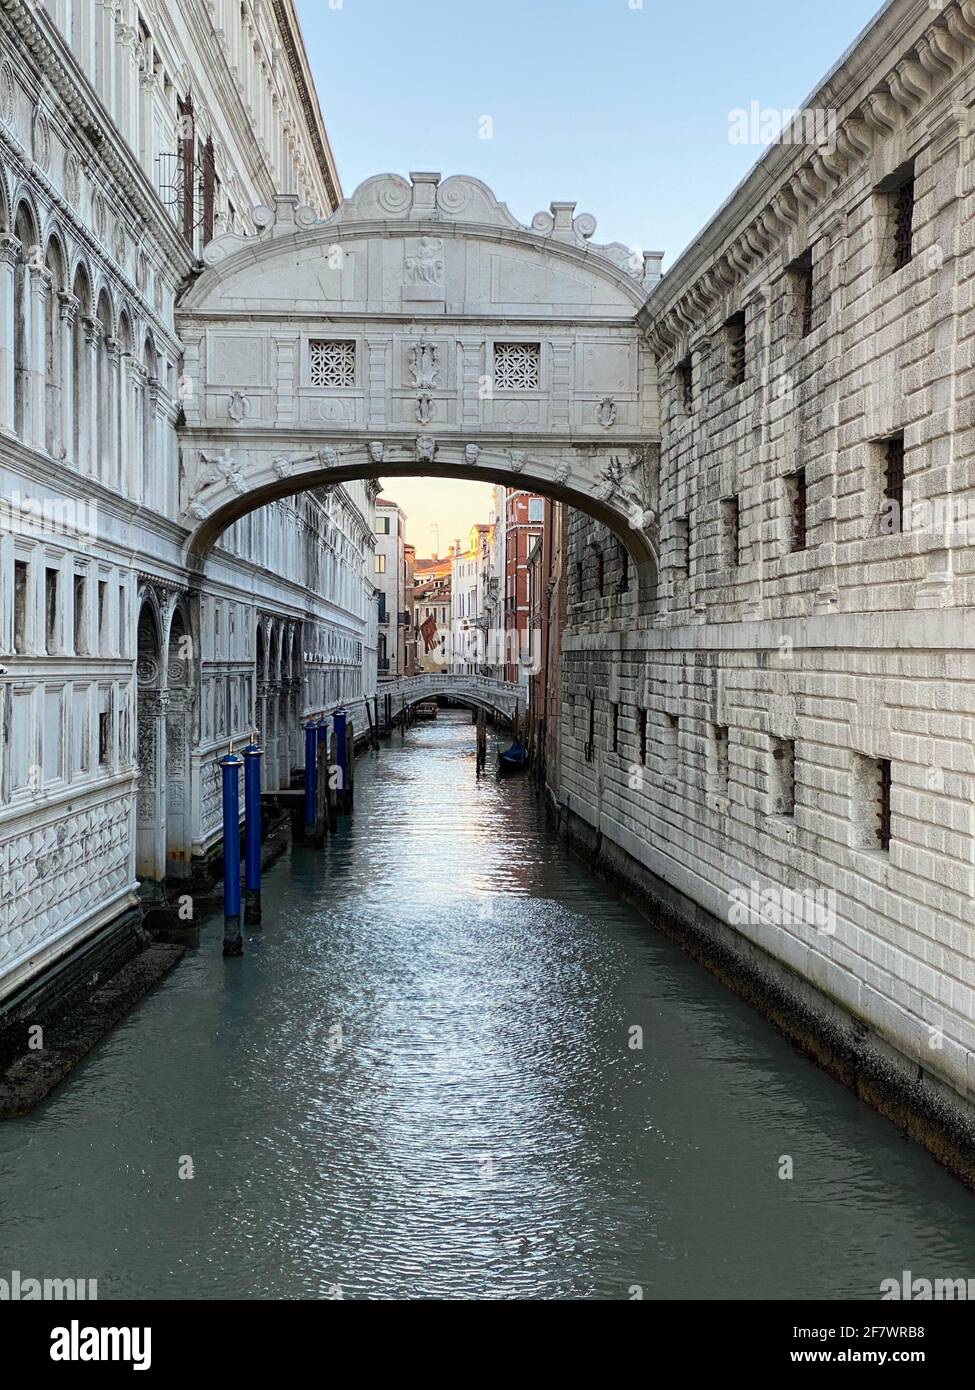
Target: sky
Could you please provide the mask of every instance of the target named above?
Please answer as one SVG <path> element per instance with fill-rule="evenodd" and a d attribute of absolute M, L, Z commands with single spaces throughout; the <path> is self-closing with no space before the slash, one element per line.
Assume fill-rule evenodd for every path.
<path fill-rule="evenodd" d="M 759 113 L 799 107 L 879 9 L 879 0 L 590 0 L 296 0 L 343 189 L 349 195 L 362 180 L 376 173 L 421 170 L 471 174 L 483 180 L 523 223 L 555 200 L 573 200 L 598 221 L 593 243 L 613 241 L 665 253 L 664 271 L 716 211 L 762 153 L 762 146 L 730 138 L 740 130 L 732 114 L 757 104 Z M 484 485 L 396 479 L 386 491 L 409 515 L 408 533 L 421 555 L 433 548 L 433 523 L 440 522 L 441 549 L 488 514 L 491 492 Z"/>

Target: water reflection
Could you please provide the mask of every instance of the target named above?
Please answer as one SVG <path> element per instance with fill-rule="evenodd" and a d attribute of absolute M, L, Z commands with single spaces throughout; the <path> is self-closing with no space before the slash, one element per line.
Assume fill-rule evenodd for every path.
<path fill-rule="evenodd" d="M 265 886 L 266 927 L 249 935 L 243 961 L 223 961 L 218 923 L 201 932 L 199 946 L 34 1116 L 0 1127 L 0 1271 L 97 1278 L 103 1297 L 328 1297 L 339 1287 L 345 1297 L 627 1298 L 636 1287 L 648 1298 L 877 1298 L 881 1279 L 899 1273 L 975 1276 L 975 1234 L 970 1197 L 929 1159 L 793 1051 L 773 1030 L 609 893 L 551 837 L 526 781 L 475 777 L 473 730 L 466 716 L 447 714 L 359 763 L 355 815 L 323 852 L 296 850 L 274 868 Z M 793 1158 L 794 1179 L 778 1178 L 780 1156 Z M 634 1026 L 643 1029 L 642 1051 L 630 1046 Z"/>

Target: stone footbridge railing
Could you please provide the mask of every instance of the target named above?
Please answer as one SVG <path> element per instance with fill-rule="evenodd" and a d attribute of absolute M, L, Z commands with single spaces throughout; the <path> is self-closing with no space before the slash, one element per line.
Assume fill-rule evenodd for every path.
<path fill-rule="evenodd" d="M 403 708 L 419 701 L 442 696 L 455 699 L 471 705 L 492 710 L 510 719 L 518 709 L 524 710 L 525 692 L 523 686 L 475 674 L 423 673 L 417 675 L 380 681 L 378 691 L 381 704 L 385 695 L 391 695 L 394 714 L 399 714 Z"/>

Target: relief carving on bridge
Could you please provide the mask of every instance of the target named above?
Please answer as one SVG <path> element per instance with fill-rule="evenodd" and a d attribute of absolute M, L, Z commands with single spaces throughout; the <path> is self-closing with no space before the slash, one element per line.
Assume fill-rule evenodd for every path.
<path fill-rule="evenodd" d="M 649 352 L 637 322 L 648 291 L 659 279 L 660 256 L 620 244 L 596 245 L 594 219 L 568 202 L 554 202 L 525 225 L 478 179 L 424 172 L 369 178 L 325 220 L 284 196 L 253 214 L 258 236 L 222 235 L 205 248 L 206 269 L 180 300 L 177 326 L 201 386 L 186 401 L 181 429 L 186 476 L 182 500 L 190 553 L 204 557 L 227 524 L 264 500 L 354 477 L 458 474 L 555 495 L 612 526 L 641 564 L 652 559 L 655 512 L 646 472 L 627 460 L 659 436 L 655 400 L 643 398 Z M 316 367 L 323 354 L 340 350 L 350 369 L 341 381 L 322 381 Z"/>

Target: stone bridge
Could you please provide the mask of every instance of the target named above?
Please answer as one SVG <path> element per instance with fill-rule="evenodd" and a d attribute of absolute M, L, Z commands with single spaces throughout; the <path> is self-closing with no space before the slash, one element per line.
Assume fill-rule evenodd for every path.
<path fill-rule="evenodd" d="M 180 502 L 191 562 L 201 566 L 226 527 L 242 515 L 277 498 L 355 477 L 455 476 L 527 488 L 589 513 L 615 530 L 636 563 L 642 586 L 657 573 L 659 421 L 653 359 L 636 319 L 658 279 L 660 254 L 592 242 L 595 220 L 560 201 L 522 226 L 484 184 L 474 178 L 415 173 L 371 177 L 325 221 L 287 196 L 254 211 L 259 236 L 224 235 L 206 247 L 205 269 L 177 306 L 177 327 L 185 349 Z"/>
<path fill-rule="evenodd" d="M 494 711 L 511 720 L 517 709 L 525 710 L 525 689 L 521 686 L 476 674 L 422 673 L 417 675 L 381 682 L 378 689 L 381 708 L 384 695 L 391 695 L 394 716 L 415 702 L 440 696 L 452 698 L 470 705 Z"/>

